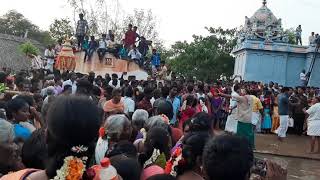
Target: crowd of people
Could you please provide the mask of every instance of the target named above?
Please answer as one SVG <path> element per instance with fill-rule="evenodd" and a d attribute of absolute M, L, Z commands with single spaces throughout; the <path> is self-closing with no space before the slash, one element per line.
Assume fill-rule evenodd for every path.
<path fill-rule="evenodd" d="M 88 32 L 89 27 L 87 22 L 84 18 L 83 14 L 79 14 L 80 19 L 77 24 L 76 30 L 76 34 L 78 43 L 78 49 L 85 52 L 84 61 L 90 60 L 96 51 L 101 62 L 104 60 L 106 53 L 111 53 L 114 57 L 133 61 L 137 63 L 141 67 L 145 69 L 152 69 L 153 72 L 159 70 L 160 66 L 161 59 L 159 54 L 156 49 L 152 49 L 151 57 L 147 57 L 149 49 L 148 47 L 152 45 L 152 41 L 147 40 L 144 36 L 140 36 L 137 31 L 138 27 L 131 24 L 128 25 L 128 28 L 125 33 L 122 42 L 116 42 L 114 33 L 110 29 L 107 34 L 102 34 L 99 40 L 97 40 L 94 35 L 89 37 Z"/>
<path fill-rule="evenodd" d="M 311 31 L 311 35 L 309 37 L 309 44 L 307 45 L 314 46 L 318 46 L 320 43 L 320 37 L 318 33 L 312 32 Z M 295 43 L 298 45 L 302 45 L 302 26 L 300 25 L 296 28 L 295 33 Z"/>
<path fill-rule="evenodd" d="M 30 73 L 22 71 L 13 76 L 8 72 L 0 72 L 1 93 L 0 112 L 0 172 L 4 179 L 126 179 L 130 180 L 177 179 L 186 180 L 190 179 L 223 180 L 235 179 L 243 180 L 251 178 L 256 179 L 286 179 L 286 170 L 274 162 L 255 159 L 253 153 L 255 131 L 261 130 L 265 133 L 271 133 L 273 126 L 277 128 L 276 121 L 280 124 L 279 128 L 282 133 L 282 114 L 285 102 L 292 108 L 302 108 L 301 113 L 309 114 L 308 127 L 308 135 L 313 136 L 314 143 L 319 134 L 319 102 L 315 88 L 299 89 L 294 95 L 284 94 L 288 101 L 282 100 L 282 94 L 275 96 L 280 92 L 287 93 L 287 88 L 274 84 L 266 85 L 259 83 L 247 82 L 231 83 L 218 81 L 213 83 L 206 83 L 180 77 L 165 81 L 145 80 L 147 81 L 126 80 L 116 75 L 97 76 L 93 73 L 86 75 L 72 72 L 68 73 L 44 75 L 41 71 L 36 70 Z M 262 111 L 263 118 L 258 118 L 253 124 L 252 117 Z M 256 164 L 261 161 L 266 165 L 255 172 Z M 292 117 L 298 117 L 297 124 L 303 121 L 301 114 L 293 114 Z M 280 120 L 273 115 L 278 105 Z M 303 129 L 298 125 L 295 132 L 303 134 Z M 226 120 L 226 133 L 220 133 L 225 127 Z M 307 100 L 314 97 L 313 103 Z M 110 177 L 113 173 L 117 176 Z M 311 105 L 309 109 L 303 109 Z"/>

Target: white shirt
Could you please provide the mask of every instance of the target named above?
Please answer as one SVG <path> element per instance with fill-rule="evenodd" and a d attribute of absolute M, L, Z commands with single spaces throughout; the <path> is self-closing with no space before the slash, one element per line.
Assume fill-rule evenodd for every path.
<path fill-rule="evenodd" d="M 313 35 L 309 36 L 309 42 L 310 46 L 311 44 L 315 44 L 315 38 L 316 40 L 315 36 L 311 36 Z"/>
<path fill-rule="evenodd" d="M 232 109 L 236 107 L 237 105 L 237 100 L 235 98 L 231 98 L 230 101 L 230 106 L 229 104 L 230 109 Z M 239 96 L 239 94 L 237 92 L 233 91 L 232 90 L 231 96 Z M 231 111 L 234 112 L 236 111 Z"/>
<path fill-rule="evenodd" d="M 150 103 L 152 104 L 152 107 L 156 99 L 153 97 L 150 99 Z"/>
<path fill-rule="evenodd" d="M 96 163 L 100 163 L 103 158 L 105 157 L 105 153 L 107 152 L 108 148 L 108 141 L 103 139 L 100 136 L 99 138 L 96 145 L 95 152 L 95 157 Z"/>
<path fill-rule="evenodd" d="M 124 113 L 128 115 L 130 114 L 128 113 L 133 113 L 135 109 L 135 102 L 131 99 L 133 98 L 128 97 L 124 97 L 123 104 L 124 102 Z"/>
<path fill-rule="evenodd" d="M 128 54 L 129 57 L 131 57 L 131 59 L 140 59 L 141 58 L 141 54 L 137 49 L 135 50 L 134 49 L 130 50 L 130 52 Z"/>
<path fill-rule="evenodd" d="M 77 89 L 76 81 L 75 80 L 72 84 L 72 82 L 69 78 L 69 80 L 63 82 L 62 88 L 64 89 L 64 86 L 68 85 L 72 86 L 72 94 L 75 94 Z"/>
<path fill-rule="evenodd" d="M 300 75 L 300 80 L 306 80 L 306 75 L 305 74 L 301 72 Z"/>
<path fill-rule="evenodd" d="M 196 93 L 196 95 L 198 99 L 203 98 L 207 97 L 206 96 L 205 94 Z"/>
<path fill-rule="evenodd" d="M 107 44 L 106 40 L 102 39 L 99 41 L 99 49 L 106 49 L 107 45 Z"/>
<path fill-rule="evenodd" d="M 310 121 L 320 121 L 320 103 L 316 103 L 318 104 L 315 104 L 309 108 L 306 112 L 307 112 L 309 116 L 307 120 Z"/>
<path fill-rule="evenodd" d="M 107 84 L 113 88 L 120 88 L 120 80 L 117 80 L 117 85 L 115 87 L 112 83 L 113 80 L 109 81 L 109 84 Z"/>
<path fill-rule="evenodd" d="M 50 57 L 54 57 L 55 53 L 54 49 L 51 50 L 47 49 L 45 51 L 45 56 L 47 59 L 47 63 L 50 64 L 54 64 L 54 59 L 52 58 L 47 58 Z"/>

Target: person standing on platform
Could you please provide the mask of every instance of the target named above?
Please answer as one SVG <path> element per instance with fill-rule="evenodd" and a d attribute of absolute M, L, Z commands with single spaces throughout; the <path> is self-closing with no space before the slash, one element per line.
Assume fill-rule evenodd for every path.
<path fill-rule="evenodd" d="M 296 37 L 296 44 L 299 45 L 299 42 L 302 47 L 302 28 L 300 24 L 296 29 L 296 35 L 295 33 Z"/>
<path fill-rule="evenodd" d="M 137 28 L 139 27 L 135 26 L 133 28 L 134 35 L 135 33 L 135 39 L 134 37 L 135 42 L 137 42 L 141 40 L 141 38 L 139 34 L 137 32 Z M 138 41 L 137 39 L 138 37 Z"/>
<path fill-rule="evenodd" d="M 309 45 L 313 46 L 314 44 L 315 46 L 315 41 L 316 39 L 315 34 L 313 31 L 309 37 Z"/>
<path fill-rule="evenodd" d="M 84 39 L 84 37 L 87 33 L 89 28 L 88 25 L 87 21 L 84 18 L 84 16 L 81 12 L 79 15 L 80 20 L 78 20 L 76 30 L 76 34 L 78 42 L 78 49 L 81 49 L 82 48 L 82 44 Z"/>
<path fill-rule="evenodd" d="M 128 27 L 128 29 L 126 33 L 125 34 L 124 44 L 126 49 L 128 50 L 131 46 L 135 44 L 136 37 L 136 33 L 132 30 L 132 24 L 129 24 Z"/>
<path fill-rule="evenodd" d="M 280 119 L 280 125 L 276 131 L 279 140 L 282 141 L 286 137 L 286 133 L 288 129 L 289 110 L 289 89 L 288 87 L 284 87 L 281 91 L 281 92 L 278 96 L 278 108 Z"/>
<path fill-rule="evenodd" d="M 113 30 L 109 30 L 107 35 L 106 36 L 106 40 L 111 40 L 111 38 L 115 36 L 112 31 Z"/>

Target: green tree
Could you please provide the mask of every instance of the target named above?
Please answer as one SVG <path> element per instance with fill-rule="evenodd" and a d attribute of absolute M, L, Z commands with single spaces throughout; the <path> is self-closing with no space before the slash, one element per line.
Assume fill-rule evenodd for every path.
<path fill-rule="evenodd" d="M 284 33 L 288 34 L 289 42 L 287 43 L 292 44 L 296 44 L 296 42 L 295 29 L 293 28 L 291 28 L 284 31 L 286 32 Z"/>
<path fill-rule="evenodd" d="M 146 39 L 155 40 L 159 37 L 158 36 L 159 32 L 158 33 L 157 26 L 158 22 L 156 18 L 153 14 L 151 10 L 138 9 L 134 9 L 134 10 L 133 14 L 127 16 L 123 21 L 122 28 L 123 32 L 125 32 L 127 30 L 128 24 L 133 24 L 133 26 L 137 26 L 138 27 L 138 31 L 140 35 L 140 36 L 144 36 Z"/>
<path fill-rule="evenodd" d="M 26 35 L 27 33 L 27 37 L 31 39 L 36 40 L 45 45 L 49 44 L 47 43 L 52 43 L 53 41 L 49 33 L 45 31 L 41 31 L 39 27 L 35 25 L 27 19 L 20 13 L 14 10 L 10 10 L 4 15 L 0 17 L 0 25 L 1 23 L 0 29 L 0 33 L 12 35 L 22 37 Z"/>
<path fill-rule="evenodd" d="M 39 53 L 39 49 L 30 42 L 25 42 L 27 43 L 24 43 L 20 45 L 19 46 L 18 48 L 20 51 L 21 52 L 27 56 L 30 55 L 38 55 Z"/>
<path fill-rule="evenodd" d="M 50 26 L 49 30 L 50 34 L 55 40 L 64 39 L 66 36 L 71 37 L 73 34 L 73 28 L 72 28 L 70 20 L 67 18 L 62 18 L 60 19 L 55 19 L 53 23 Z"/>
<path fill-rule="evenodd" d="M 134 9 L 133 13 L 128 14 L 123 11 L 121 6 L 119 0 L 97 0 L 93 1 L 85 0 L 67 0 L 67 3 L 71 6 L 73 13 L 73 19 L 75 26 L 77 22 L 79 13 L 83 13 L 89 25 L 89 31 L 91 35 L 96 35 L 109 32 L 107 31 L 110 30 L 114 31 L 116 41 L 122 42 L 121 41 L 127 29 L 128 24 L 132 24 L 138 27 L 138 31 L 139 35 L 144 36 L 148 40 L 155 42 L 153 44 L 157 46 L 161 45 L 161 41 L 158 37 L 159 32 L 158 29 L 158 20 L 150 9 Z"/>
<path fill-rule="evenodd" d="M 185 41 L 183 42 L 176 42 L 170 49 L 171 53 L 171 57 L 167 58 L 168 63 L 169 63 L 172 70 L 185 76 L 190 77 L 196 76 L 199 80 L 216 80 L 222 73 L 228 76 L 233 74 L 234 58 L 230 54 L 233 48 L 236 44 L 236 29 L 223 29 L 221 27 L 217 28 L 205 28 L 209 31 L 210 35 L 206 37 L 193 35 L 193 41 L 189 43 Z"/>
<path fill-rule="evenodd" d="M 39 31 L 39 28 L 33 24 L 20 13 L 14 10 L 10 10 L 4 15 L 0 18 L 0 22 L 1 24 L 0 29 L 0 33 L 8 34 L 18 36 L 25 36 L 23 35 L 27 32 L 25 31 L 32 32 Z"/>

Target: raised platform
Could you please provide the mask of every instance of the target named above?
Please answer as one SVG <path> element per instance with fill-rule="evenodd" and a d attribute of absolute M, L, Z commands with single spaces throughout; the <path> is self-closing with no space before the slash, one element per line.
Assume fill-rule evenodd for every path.
<path fill-rule="evenodd" d="M 127 75 L 124 76 L 124 79 L 126 79 L 130 76 L 135 76 L 137 80 L 146 80 L 148 76 L 147 72 L 146 72 L 142 69 L 134 62 L 130 62 L 126 60 L 118 59 L 117 59 L 113 56 L 109 54 L 106 54 L 105 59 L 101 62 L 100 62 L 97 54 L 95 52 L 94 54 L 91 60 L 92 61 L 88 61 L 84 62 L 84 52 L 77 52 L 79 53 L 75 53 L 75 54 L 77 58 L 77 62 L 75 71 L 78 72 L 82 73 L 87 74 L 92 71 L 95 72 L 96 75 L 100 75 L 104 77 L 106 73 L 110 74 L 110 75 L 114 73 L 118 74 L 119 78 L 121 76 L 123 72 L 127 72 Z"/>

